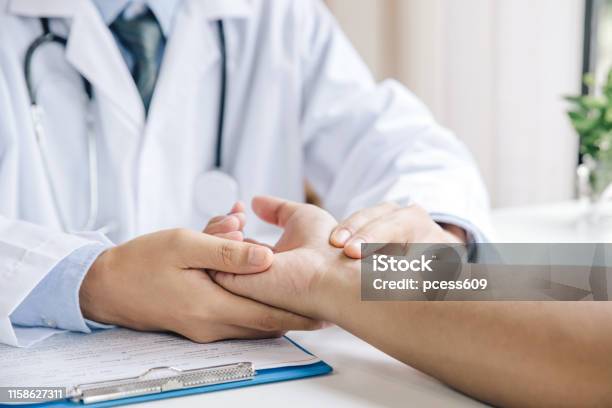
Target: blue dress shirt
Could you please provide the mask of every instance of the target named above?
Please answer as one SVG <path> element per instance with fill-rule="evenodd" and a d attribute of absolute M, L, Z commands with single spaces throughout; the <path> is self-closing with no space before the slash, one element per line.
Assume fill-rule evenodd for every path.
<path fill-rule="evenodd" d="M 88 333 L 93 329 L 112 327 L 84 319 L 80 309 L 79 298 L 79 290 L 86 273 L 97 258 L 108 247 L 102 244 L 93 244 L 81 248 L 75 251 L 55 266 L 12 313 L 10 319 L 13 324 L 18 326 L 54 328 Z M 172 29 L 174 16 L 182 0 L 94 0 L 105 23 L 109 26 L 122 12 L 126 18 L 135 17 L 147 10 L 151 9 L 161 26 L 164 36 L 168 37 Z M 129 67 L 133 66 L 130 54 L 118 44 Z M 160 56 L 164 52 L 160 49 Z"/>
<path fill-rule="evenodd" d="M 125 18 L 135 17 L 145 11 L 147 7 L 151 10 L 160 24 L 164 36 L 168 37 L 172 30 L 175 15 L 182 0 L 94 0 L 95 3 L 105 23 L 109 26 L 123 11 Z"/>

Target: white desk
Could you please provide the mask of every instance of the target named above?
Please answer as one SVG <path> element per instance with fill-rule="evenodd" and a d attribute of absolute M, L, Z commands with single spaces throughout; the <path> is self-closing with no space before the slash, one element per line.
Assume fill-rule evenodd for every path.
<path fill-rule="evenodd" d="M 142 404 L 152 407 L 172 406 L 191 407 L 213 406 L 273 407 L 311 407 L 317 405 L 323 407 L 364 407 L 379 406 L 386 407 L 431 406 L 476 407 L 484 405 L 445 386 L 433 379 L 389 357 L 339 328 L 331 328 L 320 331 L 293 333 L 289 336 L 334 367 L 334 372 L 326 376 L 197 395 Z M 587 227 L 577 229 L 577 221 L 580 217 L 581 208 L 575 201 L 551 205 L 506 209 L 494 212 L 493 220 L 500 242 L 563 242 L 600 240 L 604 238 L 612 239 L 603 229 L 595 231 Z"/>
<path fill-rule="evenodd" d="M 296 332 L 288 335 L 293 339 L 334 367 L 334 373 L 324 376 L 256 386 L 151 402 L 138 406 L 157 407 L 177 406 L 184 407 L 225 407 L 266 408 L 275 407 L 292 408 L 317 406 L 322 407 L 366 407 L 379 406 L 384 407 L 429 406 L 476 407 L 485 406 L 447 387 L 414 369 L 403 364 L 377 350 L 339 328 L 334 327 L 315 332 Z"/>
<path fill-rule="evenodd" d="M 588 207 L 583 203 L 576 201 L 568 201 L 556 203 L 494 210 L 492 220 L 496 233 L 495 242 L 555 243 L 572 242 L 612 242 L 612 207 L 608 204 L 602 208 L 602 213 L 607 214 L 594 222 L 589 223 L 587 219 Z"/>

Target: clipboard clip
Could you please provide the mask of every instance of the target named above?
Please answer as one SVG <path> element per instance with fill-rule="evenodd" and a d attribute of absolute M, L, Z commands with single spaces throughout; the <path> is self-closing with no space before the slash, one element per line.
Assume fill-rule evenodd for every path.
<path fill-rule="evenodd" d="M 252 362 L 241 362 L 233 364 L 214 366 L 197 369 L 183 370 L 172 367 L 156 367 L 148 370 L 140 376 L 100 382 L 78 385 L 68 392 L 69 398 L 74 402 L 87 404 L 126 398 L 160 393 L 164 392 L 225 383 L 249 380 L 254 378 L 256 372 Z"/>

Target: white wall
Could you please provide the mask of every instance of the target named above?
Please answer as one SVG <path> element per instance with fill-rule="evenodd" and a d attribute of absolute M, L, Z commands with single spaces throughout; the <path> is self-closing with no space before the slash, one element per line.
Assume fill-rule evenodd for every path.
<path fill-rule="evenodd" d="M 574 173 L 577 140 L 565 117 L 562 95 L 579 92 L 580 79 L 583 9 L 583 0 L 328 0 L 329 5 L 364 58 L 378 77 L 396 76 L 428 104 L 440 122 L 455 131 L 472 150 L 483 173 L 495 206 L 508 206 L 568 199 L 574 195 Z"/>

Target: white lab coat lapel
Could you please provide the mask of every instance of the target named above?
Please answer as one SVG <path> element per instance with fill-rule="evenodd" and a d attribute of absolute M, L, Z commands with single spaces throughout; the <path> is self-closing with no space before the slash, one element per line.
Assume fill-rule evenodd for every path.
<path fill-rule="evenodd" d="M 12 0 L 9 7 L 10 11 L 16 14 L 33 18 L 44 17 L 62 17 L 72 19 L 66 50 L 66 57 L 70 64 L 93 85 L 95 92 L 102 95 L 112 101 L 132 124 L 134 130 L 139 134 L 144 126 L 144 108 L 137 89 L 111 32 L 105 24 L 91 0 Z"/>
<path fill-rule="evenodd" d="M 167 106 L 175 106 L 179 107 L 186 103 L 183 91 L 197 84 L 199 79 L 203 78 L 220 60 L 220 48 L 218 36 L 214 23 L 217 19 L 238 18 L 248 16 L 251 10 L 248 0 L 210 0 L 206 1 L 196 0 L 185 0 L 180 12 L 176 16 L 174 28 L 169 38 L 155 92 L 150 109 L 147 127 L 147 133 L 154 133 L 165 120 L 171 120 L 176 117 L 175 112 L 167 112 Z M 226 27 L 226 41 L 227 63 L 231 67 L 232 51 L 231 41 L 228 37 Z M 196 100 L 192 102 L 201 106 Z"/>
<path fill-rule="evenodd" d="M 75 11 L 75 6 L 82 1 L 68 0 L 10 0 L 8 8 L 9 11 L 14 14 L 30 17 L 72 17 Z"/>
<path fill-rule="evenodd" d="M 217 19 L 238 18 L 244 17 L 250 15 L 252 8 L 251 0 L 184 0 L 187 6 L 193 14 L 197 14 L 206 19 L 213 20 Z"/>
<path fill-rule="evenodd" d="M 167 112 L 167 106 L 182 106 L 185 102 L 184 91 L 198 84 L 198 80 L 220 59 L 220 52 L 216 33 L 208 22 L 201 14 L 189 9 L 190 5 L 186 5 L 176 16 L 176 23 L 167 44 L 163 61 L 149 114 L 148 131 L 154 131 L 158 121 L 166 119 L 170 120 L 175 116 L 175 112 Z"/>
<path fill-rule="evenodd" d="M 114 38 L 93 4 L 89 1 L 78 1 L 79 5 L 72 24 L 66 51 L 68 61 L 86 78 L 92 83 L 96 92 L 104 95 L 120 108 L 140 131 L 144 125 L 144 107 L 138 91 Z"/>
<path fill-rule="evenodd" d="M 133 181 L 134 165 L 138 160 L 144 127 L 144 108 L 133 80 L 110 31 L 105 24 L 91 0 L 12 0 L 9 10 L 16 15 L 32 18 L 48 17 L 65 19 L 69 29 L 66 57 L 68 63 L 93 84 L 95 98 L 94 111 L 96 125 L 95 134 L 98 139 L 98 158 L 100 165 L 107 169 L 103 174 L 115 174 L 114 180 L 110 181 L 101 180 L 101 188 L 110 188 L 113 192 L 115 187 L 108 187 L 114 183 L 121 184 L 121 189 L 134 190 Z M 130 197 L 124 197 L 120 204 L 127 215 L 121 222 L 124 229 L 123 234 L 132 235 L 135 229 L 133 201 Z"/>

